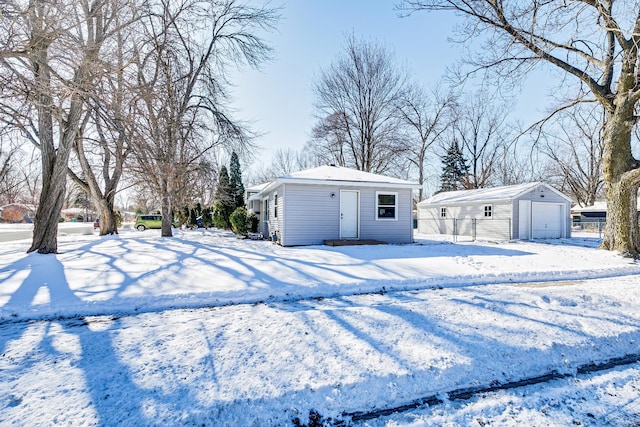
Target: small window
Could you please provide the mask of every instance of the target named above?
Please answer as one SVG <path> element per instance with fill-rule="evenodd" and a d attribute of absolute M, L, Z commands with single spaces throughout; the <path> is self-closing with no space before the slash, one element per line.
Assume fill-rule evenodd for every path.
<path fill-rule="evenodd" d="M 441 207 L 440 210 L 440 217 L 442 218 L 446 218 L 447 216 L 447 208 L 445 207 Z"/>
<path fill-rule="evenodd" d="M 377 219 L 388 219 L 393 220 L 397 219 L 397 193 L 376 193 L 376 203 Z"/>
<path fill-rule="evenodd" d="M 484 216 L 485 218 L 489 218 L 492 217 L 492 205 L 485 205 L 484 208 Z"/>
<path fill-rule="evenodd" d="M 278 216 L 278 196 L 279 195 L 275 194 L 274 199 L 274 217 L 277 218 Z"/>

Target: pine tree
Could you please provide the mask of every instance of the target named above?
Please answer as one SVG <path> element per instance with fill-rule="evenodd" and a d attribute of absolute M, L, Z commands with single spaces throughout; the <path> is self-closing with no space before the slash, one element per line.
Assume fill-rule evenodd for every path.
<path fill-rule="evenodd" d="M 188 223 L 189 227 L 191 227 L 192 228 L 197 226 L 197 213 L 195 208 L 191 208 L 190 210 Z"/>
<path fill-rule="evenodd" d="M 441 176 L 441 187 L 439 192 L 454 191 L 464 188 L 464 182 L 468 174 L 468 170 L 469 168 L 460 148 L 458 141 L 454 139 L 447 150 L 446 154 L 442 158 L 443 170 Z"/>
<path fill-rule="evenodd" d="M 226 166 L 222 165 L 220 170 L 218 180 L 218 185 L 215 196 L 214 213 L 214 226 L 221 228 L 229 228 L 229 218 L 234 209 L 234 198 L 231 192 L 230 179 Z"/>
<path fill-rule="evenodd" d="M 229 180 L 230 192 L 233 197 L 234 209 L 238 207 L 244 207 L 244 186 L 242 182 L 241 170 L 238 156 L 234 151 L 231 156 L 230 163 Z"/>
<path fill-rule="evenodd" d="M 213 223 L 213 208 L 211 207 L 206 207 L 202 209 L 202 223 L 205 228 L 210 228 Z"/>

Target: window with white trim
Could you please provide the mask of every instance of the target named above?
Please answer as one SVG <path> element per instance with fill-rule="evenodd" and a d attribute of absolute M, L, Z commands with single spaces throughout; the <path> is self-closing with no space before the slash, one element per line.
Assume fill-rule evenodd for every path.
<path fill-rule="evenodd" d="M 274 196 L 274 217 L 277 218 L 278 216 L 278 197 L 277 192 Z"/>
<path fill-rule="evenodd" d="M 491 218 L 492 216 L 492 205 L 484 205 L 483 210 L 484 208 L 484 217 L 487 218 Z"/>
<path fill-rule="evenodd" d="M 376 192 L 376 220 L 397 220 L 398 206 L 398 193 Z"/>
<path fill-rule="evenodd" d="M 441 207 L 440 210 L 440 217 L 442 218 L 446 218 L 447 216 L 447 208 L 445 207 Z"/>

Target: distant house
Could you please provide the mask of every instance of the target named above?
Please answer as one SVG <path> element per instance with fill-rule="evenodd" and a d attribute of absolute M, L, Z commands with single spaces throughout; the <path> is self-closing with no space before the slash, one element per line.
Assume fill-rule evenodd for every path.
<path fill-rule="evenodd" d="M 5 205 L 0 207 L 0 222 L 17 223 L 32 223 L 35 216 L 36 210 L 36 206 L 32 205 L 16 203 Z"/>
<path fill-rule="evenodd" d="M 604 222 L 606 219 L 607 209 L 607 205 L 606 201 L 597 201 L 591 206 L 584 206 L 575 205 L 571 210 L 571 215 L 573 219 L 574 224 L 582 222 Z"/>
<path fill-rule="evenodd" d="M 583 206 L 577 205 L 571 208 L 571 215 L 574 227 L 589 228 L 597 227 L 601 229 L 605 225 L 607 214 L 607 201 L 596 201 L 592 206 Z M 638 219 L 640 222 L 640 197 L 637 201 L 638 211 Z"/>
<path fill-rule="evenodd" d="M 439 193 L 418 203 L 418 232 L 429 234 L 441 234 L 464 235 L 475 237 L 510 239 L 561 238 L 570 236 L 571 220 L 570 213 L 571 199 L 549 185 L 539 182 L 516 185 Z"/>
<path fill-rule="evenodd" d="M 79 208 L 75 207 L 73 208 L 62 209 L 60 214 L 62 218 L 66 221 L 93 221 L 93 218 L 95 215 L 93 211 L 85 208 Z"/>
<path fill-rule="evenodd" d="M 413 241 L 412 216 L 412 192 L 420 186 L 408 181 L 336 166 L 323 166 L 282 176 L 262 186 L 249 188 L 248 207 L 260 216 L 260 232 L 284 246 L 323 244 L 327 240 L 378 240 L 390 243 L 408 243 Z"/>

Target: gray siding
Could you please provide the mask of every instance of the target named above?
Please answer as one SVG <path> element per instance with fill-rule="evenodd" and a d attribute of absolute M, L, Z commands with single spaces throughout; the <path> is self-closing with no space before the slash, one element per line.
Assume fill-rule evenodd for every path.
<path fill-rule="evenodd" d="M 283 246 L 322 244 L 325 240 L 340 239 L 340 190 L 359 190 L 359 238 L 380 240 L 391 243 L 409 243 L 413 241 L 411 209 L 412 189 L 390 189 L 371 187 L 316 185 L 286 184 L 278 189 L 279 200 L 283 202 L 281 211 L 284 223 L 280 229 Z M 376 191 L 392 193 L 398 193 L 398 220 L 376 220 Z M 336 195 L 332 199 L 331 194 Z"/>
<path fill-rule="evenodd" d="M 283 245 L 290 246 L 299 245 L 322 244 L 325 239 L 339 239 L 339 216 L 340 200 L 339 187 L 312 185 L 286 184 L 286 210 L 285 214 L 286 218 L 283 230 Z M 336 197 L 331 197 L 332 192 Z"/>
<path fill-rule="evenodd" d="M 360 190 L 360 216 L 361 220 L 360 229 L 360 239 L 371 239 L 383 241 L 391 243 L 409 243 L 413 241 L 412 205 L 412 191 L 408 189 L 364 188 Z M 397 220 L 377 219 L 376 208 L 376 192 L 397 193 L 398 197 Z"/>

